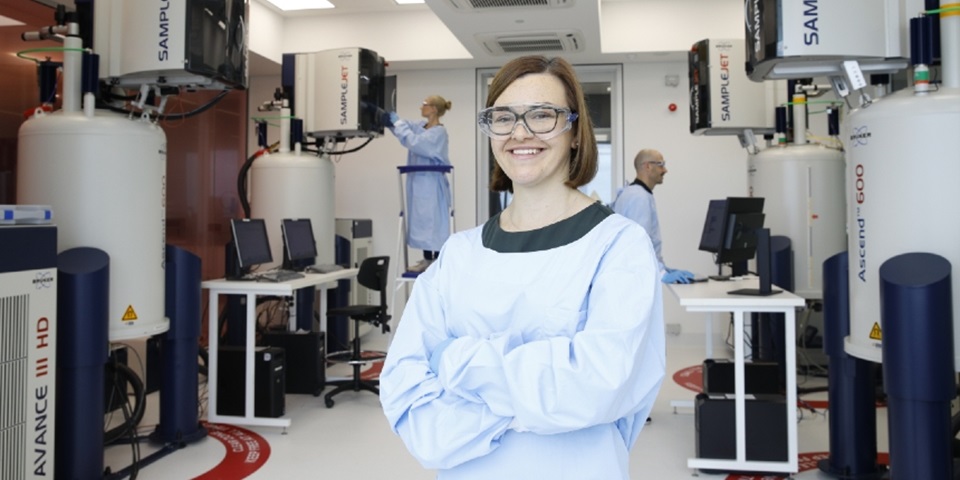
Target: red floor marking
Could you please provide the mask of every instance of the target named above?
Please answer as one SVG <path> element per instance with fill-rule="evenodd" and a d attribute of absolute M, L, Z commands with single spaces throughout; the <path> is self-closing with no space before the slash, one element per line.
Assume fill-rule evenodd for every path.
<path fill-rule="evenodd" d="M 219 464 L 204 474 L 195 478 L 194 480 L 217 480 L 224 479 L 239 480 L 245 478 L 261 468 L 270 456 L 270 448 L 265 439 L 254 432 L 243 428 L 231 425 L 215 424 L 204 422 L 203 426 L 207 429 L 208 435 L 221 441 L 226 448 L 226 454 Z"/>
<path fill-rule="evenodd" d="M 683 387 L 698 393 L 702 393 L 702 386 L 703 382 L 702 377 L 702 365 L 696 365 L 679 370 L 672 376 L 675 383 Z"/>
<path fill-rule="evenodd" d="M 676 384 L 687 389 L 697 393 L 701 393 L 703 381 L 702 376 L 702 365 L 695 365 L 678 370 L 674 373 L 673 379 Z M 816 409 L 828 409 L 828 400 L 805 400 L 798 397 L 798 406 L 803 407 L 808 407 Z M 876 408 L 885 408 L 886 404 L 878 402 Z"/>
<path fill-rule="evenodd" d="M 378 380 L 383 367 L 383 361 L 376 361 L 378 362 L 373 362 L 369 368 L 361 372 L 361 380 Z"/>
<path fill-rule="evenodd" d="M 798 455 L 798 460 L 799 472 L 811 471 L 818 469 L 818 461 L 829 458 L 829 452 L 813 452 L 811 453 L 802 453 Z M 733 474 L 728 476 L 725 480 L 783 480 L 785 477 L 775 475 L 759 476 L 748 474 Z M 878 453 L 878 465 L 889 466 L 889 455 L 886 453 Z"/>

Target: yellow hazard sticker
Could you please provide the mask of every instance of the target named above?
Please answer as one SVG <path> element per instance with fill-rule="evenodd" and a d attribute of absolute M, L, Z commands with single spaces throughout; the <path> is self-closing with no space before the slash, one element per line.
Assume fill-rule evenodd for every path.
<path fill-rule="evenodd" d="M 135 320 L 139 319 L 132 305 L 129 305 L 124 314 L 122 318 L 122 321 L 129 321 Z"/>
<path fill-rule="evenodd" d="M 882 332 L 880 327 L 878 323 L 876 322 L 875 322 L 870 332 L 869 337 L 870 339 L 877 340 L 882 340 Z"/>

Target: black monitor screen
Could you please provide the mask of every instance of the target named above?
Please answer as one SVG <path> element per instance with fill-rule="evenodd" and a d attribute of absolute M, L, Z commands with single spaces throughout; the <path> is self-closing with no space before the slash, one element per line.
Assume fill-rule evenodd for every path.
<path fill-rule="evenodd" d="M 727 213 L 727 205 L 726 200 L 711 200 L 709 204 L 698 250 L 717 253 L 722 249 L 723 245 Z"/>
<path fill-rule="evenodd" d="M 763 227 L 764 220 L 763 207 L 764 199 L 752 197 L 728 197 L 726 201 L 726 222 L 723 230 L 724 234 L 722 247 L 717 253 L 716 263 L 723 264 L 738 262 L 744 262 L 753 258 L 755 254 L 757 243 L 756 231 Z"/>
<path fill-rule="evenodd" d="M 216 80 L 230 87 L 246 88 L 248 83 L 248 38 L 248 23 L 246 0 L 205 0 L 186 2 L 186 32 L 184 50 L 186 71 Z"/>
<path fill-rule="evenodd" d="M 234 242 L 236 246 L 240 269 L 247 269 L 254 265 L 269 263 L 273 261 L 264 219 L 230 219 Z"/>
<path fill-rule="evenodd" d="M 282 222 L 282 231 L 286 255 L 285 260 L 292 261 L 314 259 L 317 255 L 317 249 L 310 219 L 284 219 Z"/>

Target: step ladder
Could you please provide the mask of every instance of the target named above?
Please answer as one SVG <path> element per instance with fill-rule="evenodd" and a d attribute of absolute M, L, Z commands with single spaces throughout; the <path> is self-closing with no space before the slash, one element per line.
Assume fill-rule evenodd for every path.
<path fill-rule="evenodd" d="M 407 271 L 409 267 L 409 249 L 406 243 L 407 224 L 406 207 L 406 197 L 404 175 L 415 173 L 424 173 L 436 175 L 449 175 L 450 194 L 449 213 L 450 218 L 449 225 L 451 234 L 455 233 L 454 200 L 454 170 L 452 165 L 419 165 L 415 166 L 397 166 L 400 197 L 400 210 L 398 218 L 397 259 L 403 260 L 397 263 L 397 274 L 394 279 L 394 285 L 390 311 L 396 320 L 399 322 L 400 316 L 396 309 L 398 292 L 403 288 L 404 302 L 409 298 L 410 288 L 420 273 Z"/>

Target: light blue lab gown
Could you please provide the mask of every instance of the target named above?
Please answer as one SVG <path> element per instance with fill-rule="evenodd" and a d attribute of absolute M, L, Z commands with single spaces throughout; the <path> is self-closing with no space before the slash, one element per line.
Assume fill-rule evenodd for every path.
<path fill-rule="evenodd" d="M 446 174 L 439 172 L 415 172 L 406 174 L 406 187 L 407 243 L 412 248 L 438 252 L 450 234 L 450 186 Z M 404 147 L 408 149 L 408 166 L 431 166 L 450 165 L 447 129 L 441 124 L 428 129 L 424 127 L 427 122 L 421 121 L 416 123 L 399 118 L 390 129 Z"/>
<path fill-rule="evenodd" d="M 540 479 L 601 480 L 629 479 L 628 454 L 648 416 L 665 374 L 665 352 L 660 283 L 652 247 L 646 234 L 632 221 L 612 213 L 577 240 L 555 248 L 521 253 L 501 253 L 482 245 L 482 226 L 451 236 L 437 261 L 418 278 L 397 328 L 380 378 L 381 402 L 391 427 L 425 468 L 438 469 L 440 480 Z"/>
<path fill-rule="evenodd" d="M 611 207 L 614 211 L 635 221 L 646 230 L 653 244 L 659 268 L 663 273 L 666 269 L 663 260 L 661 249 L 662 244 L 656 203 L 652 192 L 640 185 L 633 183 L 622 189 Z"/>

